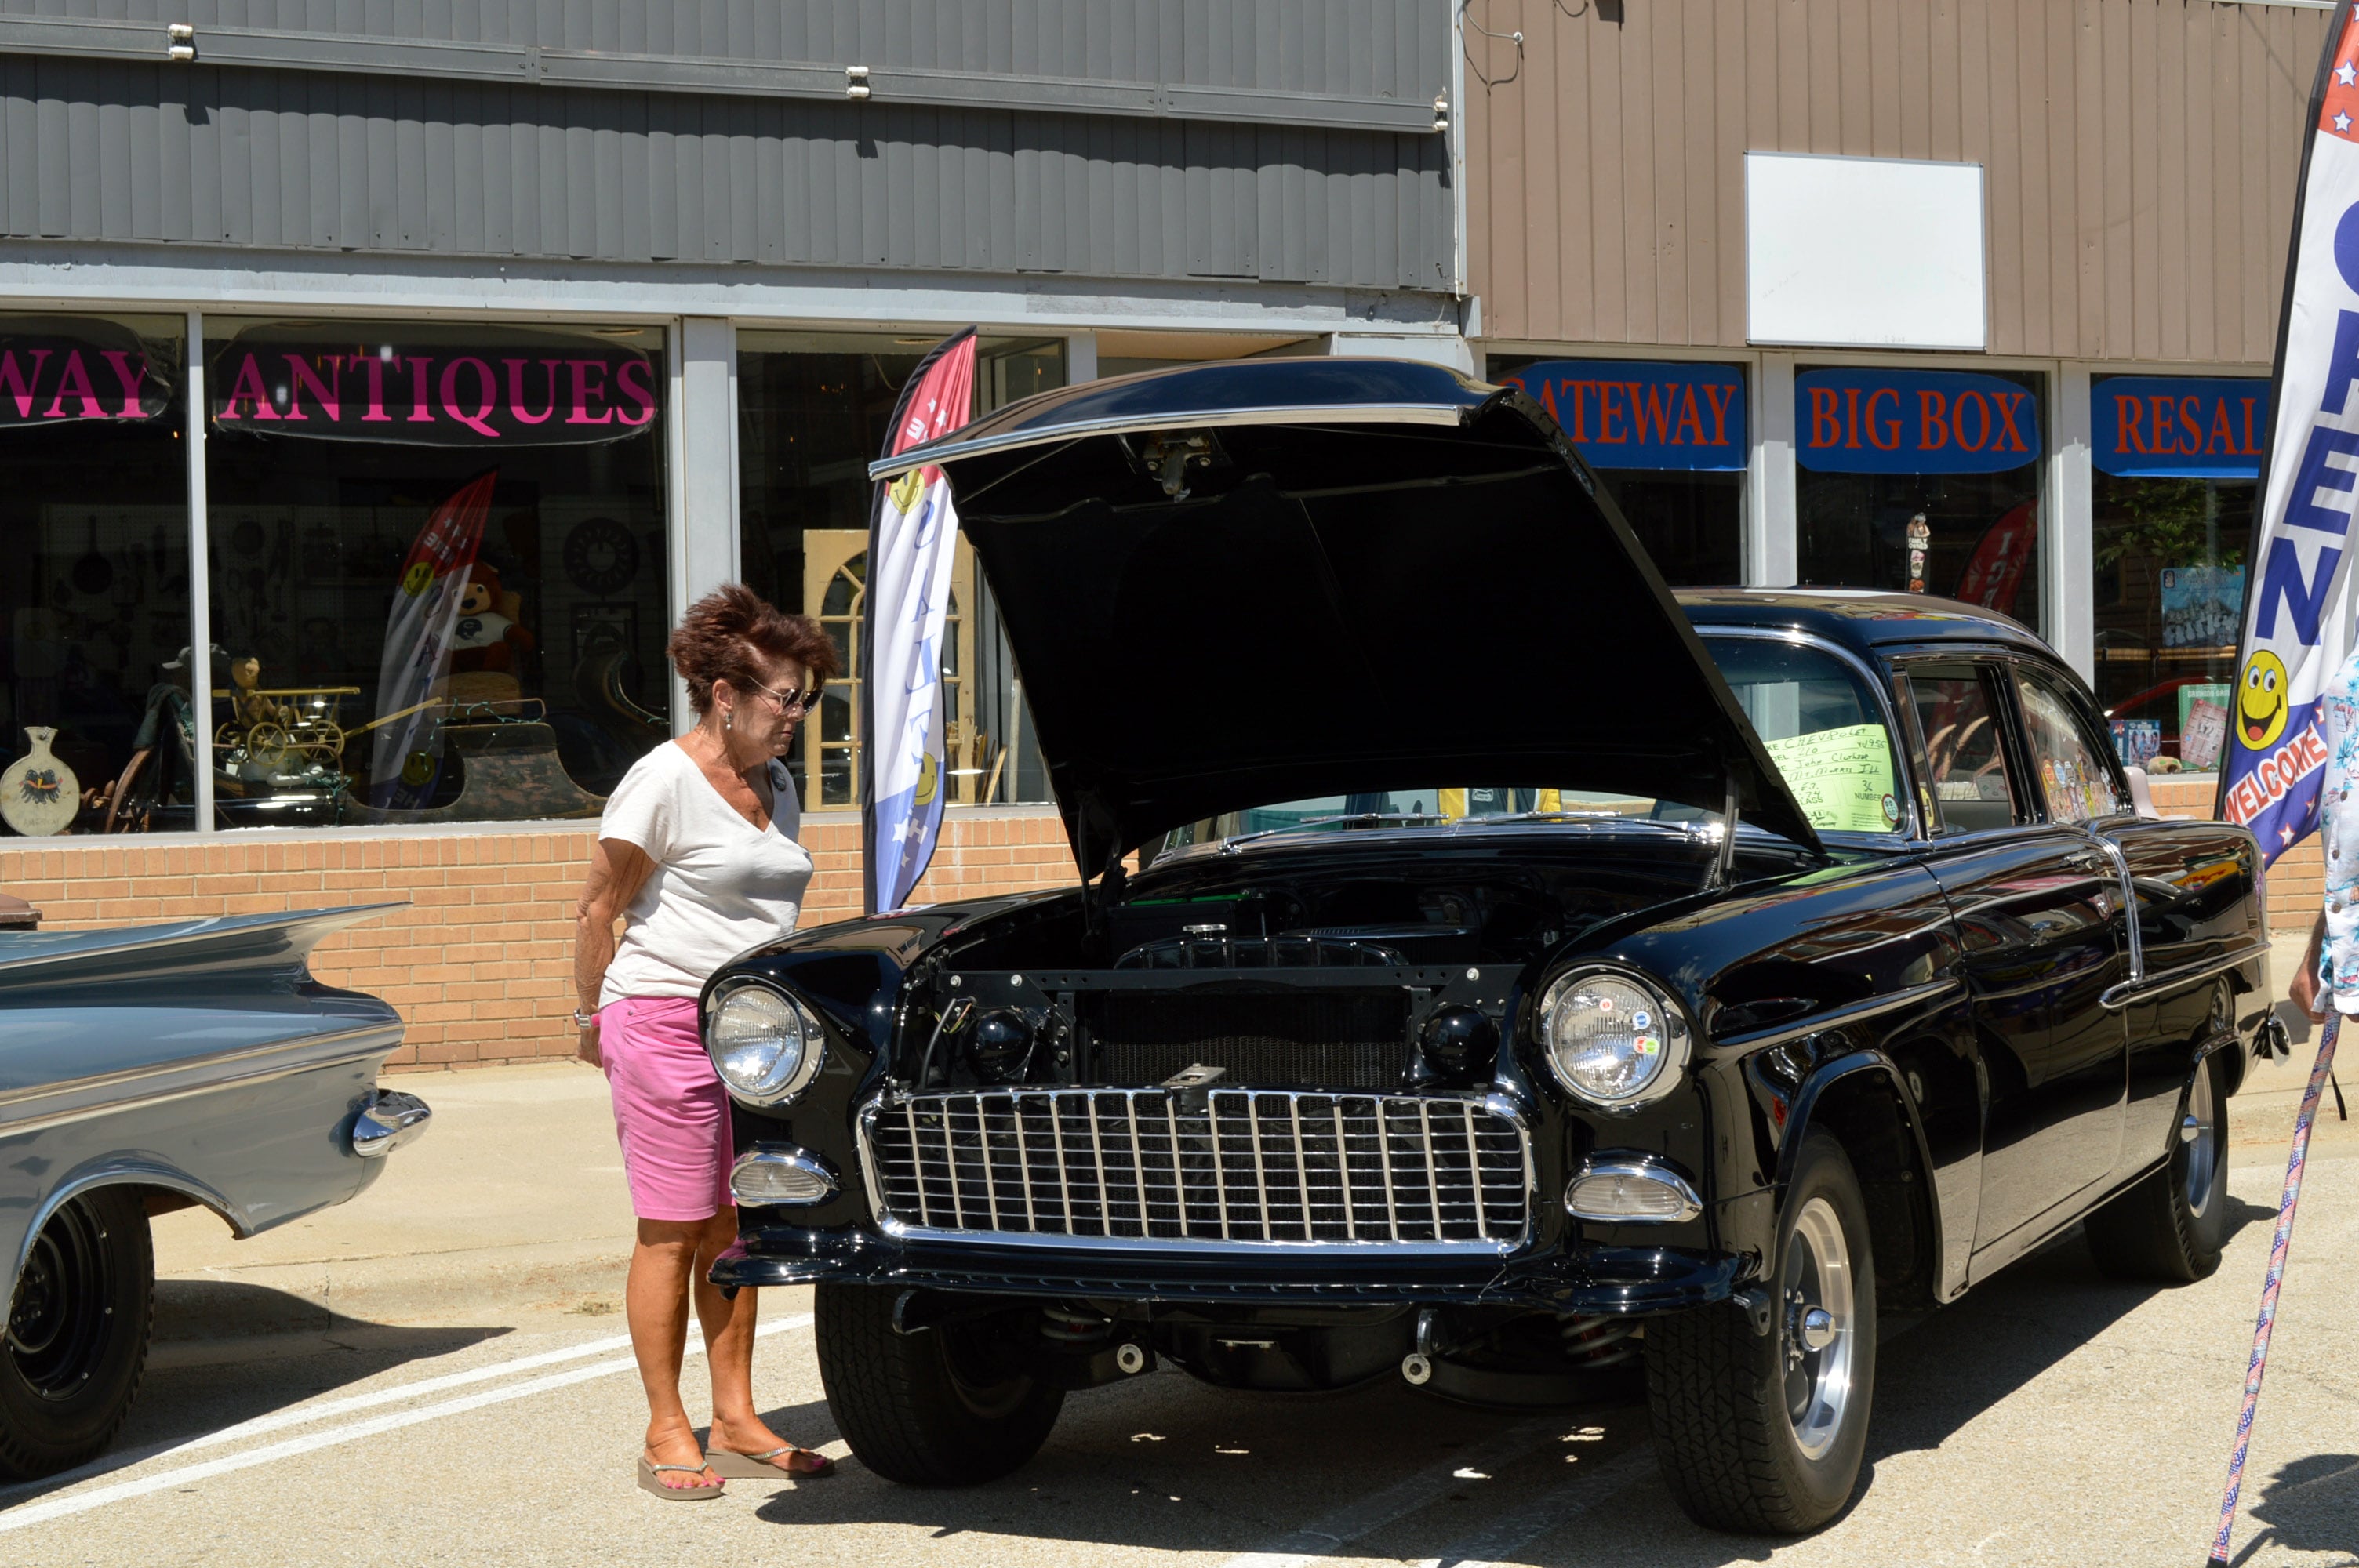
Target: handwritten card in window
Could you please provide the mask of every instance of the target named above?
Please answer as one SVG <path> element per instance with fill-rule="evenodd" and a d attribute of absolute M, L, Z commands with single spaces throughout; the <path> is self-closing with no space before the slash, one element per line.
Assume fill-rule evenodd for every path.
<path fill-rule="evenodd" d="M 1824 831 L 1891 832 L 1897 827 L 1901 812 L 1893 786 L 1889 745 L 1883 726 L 1871 723 L 1828 730 L 1764 743 L 1812 827 Z"/>

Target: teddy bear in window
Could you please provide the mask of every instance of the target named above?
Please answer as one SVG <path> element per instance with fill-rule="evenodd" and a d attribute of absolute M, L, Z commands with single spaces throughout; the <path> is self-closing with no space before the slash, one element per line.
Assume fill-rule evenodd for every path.
<path fill-rule="evenodd" d="M 453 673 L 492 672 L 515 673 L 521 654 L 529 653 L 535 645 L 534 636 L 516 621 L 521 611 L 521 594 L 504 589 L 496 569 L 480 561 L 472 566 L 452 632 L 451 666 Z"/>

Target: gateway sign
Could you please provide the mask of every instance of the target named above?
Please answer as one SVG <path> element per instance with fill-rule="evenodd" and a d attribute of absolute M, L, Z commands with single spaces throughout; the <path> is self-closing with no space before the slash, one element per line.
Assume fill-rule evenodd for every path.
<path fill-rule="evenodd" d="M 167 348 L 152 346 L 129 330 L 108 334 L 102 324 L 82 319 L 69 323 L 20 319 L 0 334 L 0 427 L 49 427 L 78 422 L 144 422 L 162 416 L 172 402 L 172 359 Z"/>

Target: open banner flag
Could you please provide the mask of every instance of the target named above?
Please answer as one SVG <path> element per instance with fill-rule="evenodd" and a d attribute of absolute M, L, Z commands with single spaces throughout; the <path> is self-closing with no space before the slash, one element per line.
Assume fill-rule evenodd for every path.
<path fill-rule="evenodd" d="M 942 650 L 958 524 L 947 479 L 939 468 L 926 467 L 877 484 L 873 502 L 859 674 L 866 762 L 863 782 L 864 902 L 868 914 L 899 910 L 927 869 L 936 843 L 943 805 L 944 722 L 941 703 Z M 882 456 L 890 457 L 962 427 L 972 409 L 976 347 L 972 327 L 944 341 L 925 357 L 904 387 Z"/>
<path fill-rule="evenodd" d="M 382 808 L 423 806 L 440 770 L 439 719 L 432 701 L 449 673 L 451 637 L 484 532 L 497 475 L 495 469 L 470 481 L 435 508 L 404 560 L 388 618 L 378 684 L 379 723 L 373 739 L 370 781 L 370 803 Z"/>
<path fill-rule="evenodd" d="M 2359 7 L 2343 6 L 2319 72 L 2295 219 L 2263 467 L 2263 504 L 2247 571 L 2242 643 L 2221 776 L 2220 816 L 2254 830 L 2268 862 L 2316 827 L 2326 764 L 2321 692 L 2354 646 L 2353 507 L 2359 468 Z"/>

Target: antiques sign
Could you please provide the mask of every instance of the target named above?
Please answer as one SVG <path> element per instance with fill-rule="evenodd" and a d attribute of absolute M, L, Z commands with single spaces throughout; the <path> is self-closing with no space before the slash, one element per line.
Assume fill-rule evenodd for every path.
<path fill-rule="evenodd" d="M 0 427 L 46 427 L 82 421 L 145 422 L 164 415 L 173 400 L 173 358 L 167 345 L 150 344 L 127 328 L 110 330 L 107 323 L 79 319 L 70 322 L 18 318 L 0 332 Z"/>
<path fill-rule="evenodd" d="M 357 339 L 331 326 L 257 328 L 212 348 L 205 384 L 214 428 L 282 436 L 478 448 L 601 443 L 632 437 L 653 427 L 658 408 L 659 369 L 655 352 L 571 334 L 484 327 L 459 335 L 447 327 L 425 329 L 400 341 Z"/>

